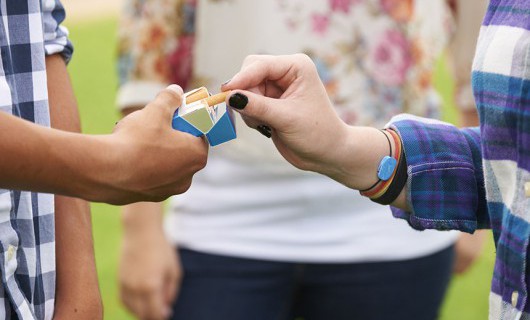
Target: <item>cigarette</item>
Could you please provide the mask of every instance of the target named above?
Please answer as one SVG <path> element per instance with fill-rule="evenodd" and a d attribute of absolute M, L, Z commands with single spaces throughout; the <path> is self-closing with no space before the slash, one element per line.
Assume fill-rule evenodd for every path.
<path fill-rule="evenodd" d="M 231 91 L 225 91 L 209 97 L 205 99 L 207 104 L 210 106 L 214 106 L 221 103 L 225 102 L 227 96 L 230 95 Z"/>
<path fill-rule="evenodd" d="M 190 104 L 197 101 L 208 98 L 209 96 L 208 90 L 206 88 L 202 87 L 197 89 L 196 89 L 186 94 L 186 104 Z"/>
<path fill-rule="evenodd" d="M 226 99 L 226 97 L 232 92 L 230 91 L 222 92 L 212 96 L 209 96 L 208 91 L 204 88 L 199 88 L 187 94 L 186 100 L 186 104 L 190 104 L 200 100 L 205 100 L 209 107 L 210 106 L 214 106 L 218 104 L 223 103 Z"/>

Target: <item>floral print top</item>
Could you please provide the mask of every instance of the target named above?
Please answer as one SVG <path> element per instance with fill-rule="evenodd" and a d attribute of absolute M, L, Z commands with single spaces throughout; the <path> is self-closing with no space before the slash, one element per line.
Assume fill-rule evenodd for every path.
<path fill-rule="evenodd" d="M 382 127 L 392 116 L 404 112 L 427 117 L 437 117 L 441 101 L 433 88 L 432 78 L 435 63 L 454 36 L 466 38 L 460 42 L 466 48 L 454 63 L 459 70 L 465 70 L 458 79 L 459 88 L 468 88 L 474 47 L 482 13 L 475 9 L 476 17 L 467 12 L 465 21 L 475 21 L 474 26 L 460 30 L 449 0 L 416 1 L 412 0 L 280 0 L 257 1 L 241 0 L 127 0 L 119 31 L 119 62 L 121 86 L 118 96 L 118 107 L 144 106 L 168 83 L 176 83 L 188 89 L 198 86 L 207 86 L 213 92 L 217 92 L 220 84 L 235 74 L 248 54 L 288 54 L 304 52 L 313 59 L 337 111 L 343 120 L 350 124 Z M 254 154 L 254 159 L 272 158 L 283 162 L 271 145 L 264 145 L 262 139 L 251 134 L 242 121 L 237 121 L 239 138 L 222 148 L 228 154 Z M 471 90 L 457 90 L 465 93 L 462 101 L 469 101 L 468 105 L 474 108 Z M 475 6 L 479 0 L 461 0 L 463 6 Z"/>
<path fill-rule="evenodd" d="M 439 103 L 431 81 L 434 62 L 451 43 L 464 45 L 453 46 L 455 68 L 459 86 L 464 88 L 469 79 L 475 42 L 481 19 L 476 3 L 485 0 L 460 0 L 458 8 L 471 7 L 463 22 L 472 24 L 460 30 L 460 15 L 454 17 L 448 0 L 128 0 L 120 26 L 119 54 L 121 81 L 118 104 L 122 108 L 143 106 L 171 81 L 188 88 L 205 85 L 213 92 L 219 91 L 219 85 L 235 74 L 248 54 L 288 54 L 304 52 L 313 58 L 337 111 L 350 124 L 381 126 L 393 115 L 405 111 L 428 116 L 436 114 Z M 279 261 L 338 262 L 404 260 L 436 252 L 454 241 L 456 234 L 435 232 L 416 232 L 392 219 L 387 208 L 377 205 L 323 176 L 295 169 L 279 155 L 271 140 L 248 128 L 238 118 L 238 138 L 209 151 L 208 166 L 194 177 L 193 186 L 184 194 L 172 198 L 165 224 L 167 234 L 174 243 L 203 252 Z"/>
<path fill-rule="evenodd" d="M 304 52 L 313 59 L 332 100 L 342 118 L 349 124 L 381 126 L 394 115 L 404 112 L 430 117 L 437 117 L 440 102 L 432 84 L 432 76 L 435 63 L 454 35 L 463 33 L 467 41 L 463 41 L 468 54 L 458 57 L 461 61 L 456 63 L 457 69 L 464 69 L 458 82 L 461 91 L 470 96 L 461 98 L 463 107 L 474 107 L 470 95 L 465 89 L 469 86 L 469 73 L 481 11 L 475 9 L 476 17 L 467 15 L 467 20 L 477 20 L 476 27 L 457 30 L 458 24 L 452 13 L 452 2 L 445 0 L 418 1 L 410 0 L 278 0 L 263 1 L 232 0 L 128 0 L 120 26 L 119 59 L 121 90 L 118 102 L 120 107 L 143 104 L 149 101 L 160 88 L 168 83 L 176 83 L 189 88 L 191 84 L 218 87 L 223 80 L 215 69 L 204 72 L 195 66 L 194 59 L 202 53 L 195 46 L 200 39 L 213 38 L 213 34 L 222 34 L 216 24 L 240 20 L 240 25 L 232 29 L 230 38 L 237 39 L 240 32 L 254 32 L 254 38 L 267 33 L 271 26 L 277 31 L 274 40 L 238 42 L 239 58 L 232 55 L 226 58 L 234 61 L 232 72 L 222 76 L 229 77 L 236 72 L 245 55 L 255 53 L 289 53 Z M 212 23 L 200 25 L 196 20 L 197 16 Z M 289 52 L 284 47 L 281 37 L 288 39 Z M 210 60 L 220 61 L 221 49 Z M 272 13 L 265 20 L 258 17 L 266 12 Z"/>

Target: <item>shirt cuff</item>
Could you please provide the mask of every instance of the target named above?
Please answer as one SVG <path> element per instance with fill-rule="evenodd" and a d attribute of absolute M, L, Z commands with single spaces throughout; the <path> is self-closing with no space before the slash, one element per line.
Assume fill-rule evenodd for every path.
<path fill-rule="evenodd" d="M 132 107 L 144 106 L 154 100 L 157 94 L 161 91 L 167 87 L 167 85 L 162 83 L 149 81 L 131 81 L 133 82 L 128 82 L 121 86 L 118 91 L 116 104 L 119 111 L 127 108 Z"/>
<path fill-rule="evenodd" d="M 393 215 L 397 218 L 405 219 L 415 229 L 459 230 L 472 233 L 486 222 L 478 219 L 487 219 L 484 210 L 485 197 L 480 199 L 483 188 L 482 168 L 480 152 L 480 136 L 477 129 L 467 129 L 461 130 L 450 124 L 435 120 L 408 115 L 400 115 L 393 118 L 387 126 L 396 130 L 402 139 L 407 161 L 408 178 L 407 183 L 408 190 L 407 199 L 411 212 L 406 212 L 396 208 L 392 208 Z"/>
<path fill-rule="evenodd" d="M 61 54 L 67 64 L 70 62 L 74 49 L 72 44 L 68 37 L 69 33 L 68 29 L 61 24 L 64 22 L 66 16 L 64 8 L 60 0 L 47 0 L 42 2 L 42 19 L 43 27 L 44 47 L 46 55 Z"/>

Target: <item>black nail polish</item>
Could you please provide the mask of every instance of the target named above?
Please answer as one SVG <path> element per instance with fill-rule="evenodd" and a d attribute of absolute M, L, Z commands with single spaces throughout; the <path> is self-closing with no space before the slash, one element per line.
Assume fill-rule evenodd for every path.
<path fill-rule="evenodd" d="M 270 127 L 263 125 L 261 125 L 256 128 L 260 133 L 268 138 L 271 138 L 272 136 L 272 131 Z"/>
<path fill-rule="evenodd" d="M 240 93 L 234 93 L 229 99 L 229 106 L 236 109 L 241 110 L 245 108 L 247 106 L 248 102 L 248 97 Z"/>

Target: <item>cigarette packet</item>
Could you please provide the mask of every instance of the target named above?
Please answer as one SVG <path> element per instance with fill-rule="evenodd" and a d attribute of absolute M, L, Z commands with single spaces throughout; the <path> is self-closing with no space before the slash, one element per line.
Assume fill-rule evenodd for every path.
<path fill-rule="evenodd" d="M 225 105 L 225 101 L 230 92 L 222 92 L 212 96 L 205 87 L 200 87 L 185 94 L 182 105 L 177 110 L 174 115 L 172 124 L 173 128 L 193 135 L 199 137 L 205 136 L 212 147 L 236 138 L 235 121 L 233 111 Z"/>

